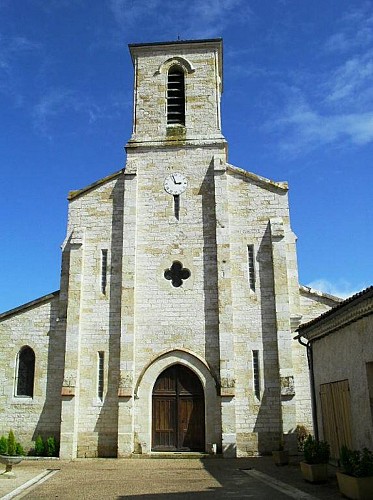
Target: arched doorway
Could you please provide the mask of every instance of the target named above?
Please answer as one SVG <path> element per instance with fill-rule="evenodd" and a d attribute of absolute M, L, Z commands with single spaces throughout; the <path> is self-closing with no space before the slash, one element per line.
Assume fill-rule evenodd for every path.
<path fill-rule="evenodd" d="M 205 425 L 204 394 L 202 385 L 198 377 L 188 368 L 180 364 L 176 364 L 167 369 L 160 374 L 154 385 L 152 399 L 152 450 L 157 451 L 205 451 Z"/>

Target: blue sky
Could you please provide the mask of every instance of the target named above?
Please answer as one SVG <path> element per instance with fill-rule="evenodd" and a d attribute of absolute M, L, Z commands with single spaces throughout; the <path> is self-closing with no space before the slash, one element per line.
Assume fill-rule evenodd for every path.
<path fill-rule="evenodd" d="M 127 44 L 182 39 L 224 37 L 224 91 L 222 105 L 223 131 L 229 143 L 229 162 L 270 179 L 289 182 L 292 227 L 298 237 L 298 256 L 300 283 L 345 296 L 372 284 L 373 86 L 373 1 L 344 0 L 122 0 L 0 0 L 0 116 L 1 206 L 0 312 L 15 307 L 59 288 L 61 245 L 65 237 L 68 191 L 81 188 L 123 167 L 125 163 L 124 145 L 131 134 L 133 71 Z"/>

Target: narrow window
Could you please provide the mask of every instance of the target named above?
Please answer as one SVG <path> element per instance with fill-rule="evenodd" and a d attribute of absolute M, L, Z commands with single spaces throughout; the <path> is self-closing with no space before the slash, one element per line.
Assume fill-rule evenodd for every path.
<path fill-rule="evenodd" d="M 18 354 L 17 382 L 16 387 L 16 395 L 19 396 L 29 397 L 33 397 L 34 380 L 35 364 L 35 355 L 33 350 L 28 346 L 24 346 L 26 347 L 22 347 Z"/>
<path fill-rule="evenodd" d="M 254 391 L 255 395 L 258 400 L 260 400 L 260 377 L 259 356 L 259 352 L 258 350 L 254 350 L 252 351 L 253 363 L 253 371 Z"/>
<path fill-rule="evenodd" d="M 98 355 L 98 376 L 97 393 L 98 397 L 101 401 L 103 400 L 104 384 L 104 352 L 99 350 Z"/>
<path fill-rule="evenodd" d="M 169 68 L 167 86 L 167 124 L 178 124 L 185 125 L 185 90 L 184 71 L 179 67 L 174 65 Z"/>
<path fill-rule="evenodd" d="M 176 219 L 179 220 L 180 210 L 180 195 L 174 195 L 174 214 Z"/>
<path fill-rule="evenodd" d="M 101 252 L 101 291 L 104 295 L 106 293 L 107 279 L 107 266 L 108 250 L 104 249 Z"/>
<path fill-rule="evenodd" d="M 254 256 L 254 246 L 252 245 L 248 245 L 248 276 L 250 289 L 255 292 L 255 277 Z"/>

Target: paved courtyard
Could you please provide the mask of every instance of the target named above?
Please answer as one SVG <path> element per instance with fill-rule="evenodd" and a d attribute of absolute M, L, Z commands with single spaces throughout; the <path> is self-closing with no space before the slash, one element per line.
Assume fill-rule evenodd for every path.
<path fill-rule="evenodd" d="M 12 498 L 33 500 L 40 499 L 75 499 L 143 499 L 155 500 L 204 498 L 213 500 L 218 499 L 284 499 L 292 498 L 308 500 L 317 499 L 340 499 L 335 478 L 332 470 L 330 480 L 326 485 L 310 485 L 303 481 L 297 464 L 277 468 L 270 457 L 248 459 L 222 459 L 218 458 L 196 459 L 86 459 L 71 461 L 30 461 L 26 460 L 14 469 L 17 474 L 17 479 L 0 479 L 0 497 L 8 500 Z M 39 482 L 21 491 L 14 490 L 31 479 L 46 474 Z"/>

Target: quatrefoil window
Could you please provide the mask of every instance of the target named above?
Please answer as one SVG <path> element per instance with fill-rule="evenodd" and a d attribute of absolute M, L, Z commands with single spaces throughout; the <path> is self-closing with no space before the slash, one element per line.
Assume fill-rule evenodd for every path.
<path fill-rule="evenodd" d="M 189 278 L 191 274 L 188 269 L 183 267 L 182 263 L 178 262 L 179 261 L 174 261 L 169 269 L 165 269 L 164 276 L 167 280 L 171 280 L 172 285 L 175 287 L 180 287 L 183 283 L 183 281 Z"/>

